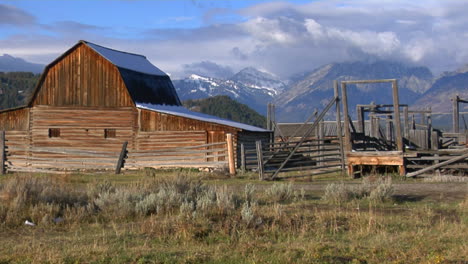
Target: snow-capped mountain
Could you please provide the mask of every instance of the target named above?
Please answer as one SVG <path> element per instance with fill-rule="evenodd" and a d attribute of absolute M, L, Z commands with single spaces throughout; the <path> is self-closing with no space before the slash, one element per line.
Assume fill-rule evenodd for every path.
<path fill-rule="evenodd" d="M 237 101 L 249 106 L 258 112 L 265 114 L 266 110 L 266 103 L 273 101 L 274 97 L 284 91 L 286 85 L 276 77 L 268 73 L 262 72 L 253 68 L 246 68 L 228 79 L 222 79 L 202 76 L 193 74 L 184 79 L 172 81 L 175 87 L 181 100 L 198 99 L 219 95 L 225 95 L 229 96 Z"/>
<path fill-rule="evenodd" d="M 230 78 L 230 80 L 240 83 L 248 87 L 256 89 L 262 89 L 270 91 L 272 96 L 276 96 L 285 90 L 286 86 L 278 77 L 272 74 L 266 72 L 260 71 L 252 67 L 247 67 L 249 68 L 245 68 Z"/>

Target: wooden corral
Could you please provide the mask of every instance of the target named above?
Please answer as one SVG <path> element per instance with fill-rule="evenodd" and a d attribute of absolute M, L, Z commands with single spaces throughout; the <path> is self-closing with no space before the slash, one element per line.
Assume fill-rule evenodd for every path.
<path fill-rule="evenodd" d="M 154 66 L 144 56 L 113 50 L 85 41 L 81 41 L 74 46 L 46 67 L 27 105 L 20 108 L 0 111 L 0 130 L 7 131 L 5 141 L 7 166 L 10 170 L 73 169 L 88 169 L 115 168 L 117 159 L 122 156 L 123 150 L 128 154 L 128 161 L 122 163 L 125 168 L 160 167 L 218 167 L 230 162 L 234 165 L 235 154 L 229 160 L 227 149 L 232 140 L 232 153 L 236 153 L 238 144 L 271 137 L 271 131 L 189 111 L 183 107 L 168 75 Z M 177 158 L 161 151 L 177 153 Z"/>
<path fill-rule="evenodd" d="M 387 79 L 383 80 L 357 80 L 341 82 L 341 98 L 336 97 L 337 101 L 342 100 L 344 121 L 342 124 L 338 108 L 335 121 L 310 122 L 317 113 L 313 115 L 303 123 L 286 123 L 276 124 L 271 110 L 274 106 L 269 105 L 270 126 L 275 129 L 276 142 L 286 141 L 296 142 L 300 140 L 327 140 L 343 136 L 342 156 L 347 168 L 348 175 L 353 176 L 363 173 L 364 168 L 371 167 L 375 169 L 384 167 L 387 172 L 387 166 L 396 167 L 401 175 L 414 176 L 441 170 L 452 172 L 462 173 L 468 169 L 467 146 L 468 132 L 460 133 L 459 122 L 460 117 L 459 104 L 468 102 L 456 96 L 453 99 L 453 128 L 451 132 L 443 132 L 434 128 L 432 124 L 432 112 L 430 107 L 420 110 L 413 110 L 404 104 L 399 104 L 397 79 Z M 393 95 L 393 104 L 361 104 L 356 106 L 357 120 L 352 121 L 349 112 L 347 93 L 347 84 L 372 84 L 374 83 L 390 83 Z M 316 148 L 314 155 L 321 154 L 320 148 Z M 264 156 L 269 152 L 264 152 L 256 156 Z M 335 82 L 335 96 L 337 93 L 337 82 Z M 339 132 L 342 126 L 344 133 Z"/>

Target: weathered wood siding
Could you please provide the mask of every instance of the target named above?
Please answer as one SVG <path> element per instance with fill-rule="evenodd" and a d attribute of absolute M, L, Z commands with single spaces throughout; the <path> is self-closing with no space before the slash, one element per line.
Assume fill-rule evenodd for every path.
<path fill-rule="evenodd" d="M 172 115 L 162 113 L 143 109 L 139 109 L 140 115 L 139 117 L 140 121 L 140 130 L 143 131 L 199 131 L 203 130 L 208 131 L 224 131 L 227 133 L 231 133 L 236 134 L 236 132 L 240 130 L 232 127 L 227 126 L 183 117 Z"/>
<path fill-rule="evenodd" d="M 207 135 L 206 131 L 155 131 L 151 132 L 139 132 L 136 138 L 136 150 L 156 150 L 183 147 L 202 145 L 207 144 Z"/>
<path fill-rule="evenodd" d="M 27 166 L 28 160 L 27 162 L 28 151 L 24 150 L 28 148 L 30 138 L 28 131 L 6 131 L 5 136 L 5 144 L 6 148 L 5 150 L 7 154 L 6 163 L 7 167 L 15 166 L 16 167 L 23 167 Z"/>
<path fill-rule="evenodd" d="M 0 113 L 0 130 L 8 131 L 13 130 L 17 130 L 24 131 L 28 130 L 29 126 L 29 108 L 22 108 L 20 109 L 12 110 L 1 112 Z"/>
<path fill-rule="evenodd" d="M 54 65 L 48 70 L 33 100 L 33 105 L 68 106 L 103 107 L 118 107 L 133 106 L 133 102 L 123 81 L 118 70 L 115 66 L 86 45 L 82 44 L 68 54 L 66 54 Z"/>
<path fill-rule="evenodd" d="M 121 149 L 123 142 L 128 141 L 128 149 L 133 149 L 135 134 L 137 131 L 137 111 L 132 107 L 107 109 L 105 108 L 84 108 L 58 107 L 36 106 L 31 109 L 31 141 L 32 147 L 57 147 L 94 150 L 103 151 L 118 151 Z M 60 137 L 49 137 L 49 128 L 56 128 L 60 129 Z M 104 133 L 104 129 L 115 129 L 115 138 L 105 138 Z"/>

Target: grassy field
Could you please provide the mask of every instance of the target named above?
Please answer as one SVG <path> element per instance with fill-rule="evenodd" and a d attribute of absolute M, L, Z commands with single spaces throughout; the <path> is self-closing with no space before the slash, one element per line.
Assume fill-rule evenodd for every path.
<path fill-rule="evenodd" d="M 420 180 L 375 176 L 352 180 L 336 175 L 327 175 L 308 180 L 281 182 L 258 182 L 253 175 L 241 175 L 235 178 L 213 173 L 201 173 L 185 170 L 150 173 L 142 171 L 120 175 L 100 174 L 77 174 L 60 176 L 12 174 L 0 178 L 0 263 L 468 263 L 468 184 L 464 182 L 427 182 Z M 26 225 L 25 221 L 33 222 L 34 226 Z"/>

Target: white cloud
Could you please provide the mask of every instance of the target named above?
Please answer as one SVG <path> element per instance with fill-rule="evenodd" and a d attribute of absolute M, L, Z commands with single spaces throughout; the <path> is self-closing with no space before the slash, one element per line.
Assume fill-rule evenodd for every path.
<path fill-rule="evenodd" d="M 387 0 L 383 1 L 365 0 L 318 0 L 305 4 L 297 4 L 293 2 L 267 2 L 239 10 L 229 11 L 245 17 L 243 21 L 223 24 L 209 24 L 203 27 L 192 29 L 158 29 L 142 34 L 134 29 L 104 28 L 68 22 L 52 24 L 28 34 L 0 37 L 0 53 L 6 53 L 26 58 L 34 58 L 33 62 L 47 63 L 81 39 L 85 39 L 114 48 L 142 54 L 146 56 L 157 66 L 175 76 L 184 75 L 184 65 L 208 61 L 237 70 L 247 66 L 262 68 L 283 77 L 299 72 L 311 70 L 327 63 L 362 59 L 368 56 L 384 59 L 399 60 L 428 66 L 436 72 L 451 70 L 468 62 L 468 52 L 466 46 L 468 35 L 466 28 L 468 21 L 468 0 L 422 1 Z M 176 19 L 182 22 L 193 18 L 181 16 Z M 33 17 L 27 21 L 34 21 Z"/>

